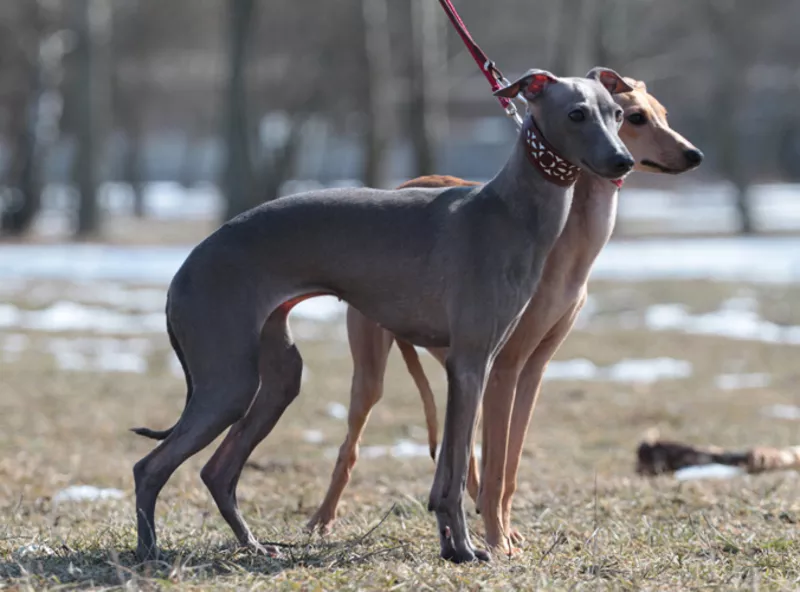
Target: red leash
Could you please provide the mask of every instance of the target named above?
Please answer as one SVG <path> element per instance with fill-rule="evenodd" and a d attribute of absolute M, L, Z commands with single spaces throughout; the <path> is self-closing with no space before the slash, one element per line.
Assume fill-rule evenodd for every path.
<path fill-rule="evenodd" d="M 473 39 L 450 0 L 438 0 L 471 55 L 491 86 L 493 92 L 509 84 L 494 62 L 489 59 L 483 51 Z M 512 101 L 503 97 L 497 97 L 506 114 L 514 119 L 519 128 L 522 124 L 522 120 L 515 106 Z"/>
<path fill-rule="evenodd" d="M 493 92 L 508 85 L 509 82 L 473 39 L 450 0 L 439 0 L 440 4 L 446 13 L 466 47 L 491 86 Z M 578 168 L 562 160 L 558 162 L 549 161 L 545 171 L 551 182 L 567 186 L 573 184 L 577 176 Z M 512 101 L 503 97 L 497 97 L 506 114 L 514 120 L 518 129 L 522 129 L 523 120 Z M 549 152 L 548 158 L 556 158 L 555 151 L 542 144 L 536 158 L 529 151 L 528 156 L 534 160 L 534 164 L 542 170 L 542 164 L 539 157 L 546 152 Z M 619 188 L 623 185 L 623 178 L 610 181 Z M 539 131 L 539 141 L 544 142 L 544 138 Z M 559 167 L 564 168 L 563 172 Z M 532 133 L 529 129 L 528 134 Z"/>

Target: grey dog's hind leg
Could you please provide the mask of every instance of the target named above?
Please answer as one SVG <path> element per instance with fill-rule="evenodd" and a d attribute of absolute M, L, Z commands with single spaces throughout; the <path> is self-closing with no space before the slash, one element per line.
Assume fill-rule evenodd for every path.
<path fill-rule="evenodd" d="M 303 364 L 299 351 L 293 342 L 287 326 L 286 311 L 278 311 L 266 323 L 261 335 L 259 368 L 261 379 L 260 389 L 247 414 L 234 425 L 201 472 L 202 479 L 210 491 L 221 513 L 242 545 L 260 551 L 265 551 L 254 537 L 239 511 L 236 495 L 236 488 L 245 462 L 255 448 L 272 430 L 286 409 L 299 394 Z"/>
<path fill-rule="evenodd" d="M 154 515 L 157 496 L 177 467 L 216 438 L 221 432 L 245 414 L 259 386 L 258 365 L 258 334 L 256 329 L 243 323 L 226 326 L 213 326 L 211 321 L 205 325 L 193 324 L 191 334 L 181 339 L 187 367 L 193 381 L 192 395 L 172 433 L 155 449 L 134 466 L 138 536 L 137 553 L 142 560 L 157 557 Z M 201 327 L 204 333 L 203 337 L 214 336 L 203 340 L 196 333 Z M 227 345 L 223 348 L 218 347 L 221 342 Z"/>

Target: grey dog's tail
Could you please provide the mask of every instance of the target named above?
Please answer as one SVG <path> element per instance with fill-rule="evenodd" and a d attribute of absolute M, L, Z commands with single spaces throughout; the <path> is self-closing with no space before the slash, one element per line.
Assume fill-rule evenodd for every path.
<path fill-rule="evenodd" d="M 193 392 L 193 388 L 191 376 L 188 370 L 182 350 L 175 336 L 169 321 L 169 316 L 167 316 L 167 330 L 171 346 L 174 350 L 182 368 L 184 373 L 187 386 L 186 406 L 188 404 Z M 178 422 L 167 430 L 152 430 L 148 428 L 141 427 L 137 428 L 131 428 L 131 431 L 138 435 L 157 440 L 164 440 L 172 433 Z"/>
<path fill-rule="evenodd" d="M 158 431 L 143 427 L 129 429 L 135 434 L 156 440 L 163 440 L 167 438 L 172 432 L 176 426 L 173 426 L 165 430 Z"/>

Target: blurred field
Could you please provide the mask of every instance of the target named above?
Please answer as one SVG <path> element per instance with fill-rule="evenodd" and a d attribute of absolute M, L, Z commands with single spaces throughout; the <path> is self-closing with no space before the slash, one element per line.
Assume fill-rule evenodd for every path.
<path fill-rule="evenodd" d="M 286 545 L 283 559 L 274 560 L 239 551 L 197 474 L 213 449 L 207 449 L 180 468 L 162 493 L 156 519 L 166 561 L 157 568 L 136 566 L 131 467 L 152 445 L 126 431 L 129 426 L 171 426 L 184 401 L 184 384 L 175 372 L 164 334 L 150 329 L 36 330 L 7 328 L 0 335 L 0 502 L 4 527 L 0 544 L 0 576 L 10 588 L 137 588 L 314 590 L 588 588 L 631 589 L 796 589 L 800 580 L 800 482 L 794 473 L 681 483 L 671 477 L 644 479 L 634 474 L 635 448 L 647 431 L 690 443 L 733 447 L 798 444 L 798 421 L 765 416 L 769 405 L 799 405 L 797 346 L 649 328 L 641 325 L 653 304 L 681 304 L 692 319 L 719 310 L 748 310 L 759 319 L 788 329 L 800 323 L 796 305 L 800 288 L 701 282 L 593 282 L 594 297 L 581 325 L 558 354 L 552 380 L 547 380 L 527 444 L 515 504 L 516 523 L 528 540 L 521 555 L 510 560 L 499 556 L 492 564 L 456 567 L 438 559 L 435 519 L 425 508 L 434 465 L 425 457 L 392 458 L 392 444 L 425 441 L 419 398 L 396 353 L 392 356 L 385 397 L 373 414 L 363 443 L 366 448 L 343 499 L 340 520 L 329 538 L 309 537 L 301 529 L 324 494 L 336 450 L 345 433 L 345 424 L 328 406 L 347 402 L 351 368 L 341 320 L 317 321 L 299 318 L 295 324 L 306 364 L 303 392 L 273 433 L 254 453 L 240 483 L 239 496 L 244 514 L 260 539 Z M 15 288 L 6 286 L 4 299 L 22 309 L 49 310 L 56 301 L 98 303 L 102 290 L 62 282 L 31 280 Z M 55 503 L 56 494 L 71 484 L 121 489 L 125 499 Z M 139 295 L 101 308 L 136 315 L 157 304 L 158 287 L 127 286 Z M 585 359 L 608 371 L 586 379 L 569 378 L 569 361 Z M 423 357 L 443 411 L 444 375 L 429 356 Z M 685 371 L 657 377 L 646 360 L 671 359 Z M 759 388 L 736 388 L 735 376 L 761 375 Z M 637 372 L 613 371 L 615 363 L 640 359 Z M 469 516 L 479 542 L 482 526 L 469 501 Z M 118 363 L 100 363 L 116 350 Z"/>

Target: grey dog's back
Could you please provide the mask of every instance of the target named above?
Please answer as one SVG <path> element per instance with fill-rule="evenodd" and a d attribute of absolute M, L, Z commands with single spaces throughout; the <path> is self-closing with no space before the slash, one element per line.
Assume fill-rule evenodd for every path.
<path fill-rule="evenodd" d="M 418 188 L 389 191 L 370 189 L 333 189 L 307 192 L 268 202 L 227 222 L 194 249 L 176 275 L 170 287 L 170 295 L 190 290 L 196 297 L 205 293 L 210 302 L 221 302 L 212 295 L 219 290 L 241 292 L 241 297 L 256 300 L 279 285 L 299 296 L 306 293 L 329 293 L 346 300 L 369 315 L 371 302 L 394 301 L 395 311 L 386 318 L 387 307 L 383 307 L 384 323 L 395 326 L 401 336 L 410 318 L 423 332 L 411 337 L 418 343 L 441 343 L 448 329 L 443 324 L 442 283 L 448 281 L 441 271 L 450 267 L 445 259 L 457 256 L 447 244 L 456 227 L 467 222 L 457 213 L 478 207 L 499 213 L 500 202 L 482 194 L 483 186 L 451 188 Z M 256 308 L 265 316 L 281 302 L 258 302 Z M 425 301 L 430 321 L 420 318 L 415 311 Z M 475 216 L 468 216 L 469 225 L 481 222 Z M 293 285 L 296 277 L 303 277 L 303 285 Z M 172 315 L 185 315 L 178 311 L 168 311 Z M 414 285 L 414 293 L 405 293 Z"/>

